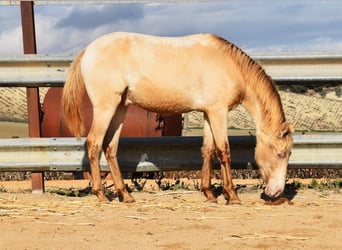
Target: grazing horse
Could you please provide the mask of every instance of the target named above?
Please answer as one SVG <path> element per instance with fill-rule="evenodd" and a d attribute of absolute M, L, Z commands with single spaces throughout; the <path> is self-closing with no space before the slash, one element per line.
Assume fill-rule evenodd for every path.
<path fill-rule="evenodd" d="M 118 142 L 128 104 L 134 104 L 146 110 L 164 114 L 183 113 L 191 111 L 200 111 L 204 113 L 203 143 L 202 150 L 203 161 L 201 189 L 208 201 L 216 202 L 216 198 L 211 190 L 211 174 L 213 157 L 216 153 L 220 161 L 223 181 L 223 194 L 230 204 L 240 203 L 232 182 L 230 149 L 227 137 L 227 119 L 228 111 L 241 104 L 248 110 L 256 126 L 257 143 L 255 151 L 255 158 L 266 185 L 265 192 L 269 197 L 278 197 L 284 190 L 288 160 L 291 152 L 293 126 L 286 122 L 279 95 L 274 83 L 261 66 L 235 45 L 224 39 L 212 34 L 198 34 L 181 37 L 161 37 L 130 33 L 119 32 L 108 34 L 98 38 L 78 54 L 71 65 L 64 88 L 62 100 L 62 109 L 63 115 L 72 133 L 79 138 L 83 134 L 83 123 L 80 109 L 84 92 L 88 94 L 93 107 L 93 120 L 86 142 L 92 174 L 93 192 L 102 202 L 107 200 L 102 189 L 99 162 L 99 154 L 103 149 L 112 174 L 116 192 L 124 202 L 134 202 L 134 198 L 127 191 L 120 171 L 117 159 Z"/>

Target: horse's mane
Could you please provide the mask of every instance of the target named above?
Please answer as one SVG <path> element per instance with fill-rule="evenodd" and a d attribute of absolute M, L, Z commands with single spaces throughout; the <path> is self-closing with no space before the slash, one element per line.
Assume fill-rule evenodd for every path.
<path fill-rule="evenodd" d="M 263 121 L 272 132 L 275 132 L 279 127 L 285 120 L 285 115 L 282 106 L 280 97 L 278 93 L 277 88 L 274 82 L 268 74 L 264 70 L 259 63 L 254 60 L 238 47 L 234 44 L 218 36 L 215 36 L 216 39 L 222 47 L 222 49 L 232 57 L 236 61 L 238 66 L 245 81 L 245 84 L 250 86 L 258 99 L 262 105 L 263 109 Z"/>

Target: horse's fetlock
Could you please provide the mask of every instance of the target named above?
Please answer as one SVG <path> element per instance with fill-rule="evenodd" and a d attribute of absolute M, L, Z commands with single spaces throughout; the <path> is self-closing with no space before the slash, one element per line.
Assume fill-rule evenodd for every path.
<path fill-rule="evenodd" d="M 119 188 L 120 187 L 116 187 L 115 189 L 115 193 L 119 195 L 123 195 L 127 193 L 128 193 L 128 191 L 125 185 L 124 186 Z"/>
<path fill-rule="evenodd" d="M 101 188 L 101 190 L 96 189 L 92 189 L 92 193 L 97 196 L 98 200 L 101 201 L 108 201 L 108 199 L 104 194 Z"/>
<path fill-rule="evenodd" d="M 92 191 L 92 193 L 96 195 L 97 197 L 101 192 L 102 194 L 102 188 L 101 190 L 93 188 Z"/>
<path fill-rule="evenodd" d="M 200 191 L 204 193 L 207 193 L 205 192 L 210 191 L 210 188 L 201 186 Z"/>

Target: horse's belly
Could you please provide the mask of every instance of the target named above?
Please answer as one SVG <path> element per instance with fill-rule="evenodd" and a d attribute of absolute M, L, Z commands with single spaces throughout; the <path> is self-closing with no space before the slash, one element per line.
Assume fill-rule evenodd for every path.
<path fill-rule="evenodd" d="M 184 94 L 168 92 L 164 92 L 159 90 L 160 91 L 146 91 L 137 93 L 135 92 L 128 91 L 127 96 L 126 103 L 130 104 L 134 104 L 146 110 L 159 113 L 168 114 L 181 113 L 185 113 L 190 111 L 194 109 L 190 101 L 186 99 Z"/>

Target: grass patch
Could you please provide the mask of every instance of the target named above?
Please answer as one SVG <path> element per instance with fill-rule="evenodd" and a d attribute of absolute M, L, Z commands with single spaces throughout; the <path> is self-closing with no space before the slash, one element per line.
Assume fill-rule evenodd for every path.
<path fill-rule="evenodd" d="M 296 193 L 296 190 L 311 189 L 319 191 L 324 195 L 329 191 L 333 191 L 340 192 L 342 185 L 342 181 L 340 178 L 336 179 L 329 179 L 319 180 L 314 178 L 308 184 L 304 183 L 299 180 L 295 180 L 286 183 L 284 194 L 287 195 Z M 200 191 L 200 181 L 196 179 L 192 181 L 184 182 L 180 179 L 171 180 L 160 178 L 154 181 L 158 186 L 159 190 L 163 191 L 172 190 L 172 191 L 183 190 Z M 65 188 L 51 188 L 47 190 L 47 193 L 55 194 L 72 197 L 84 197 L 92 194 L 91 189 L 91 185 L 83 189 Z M 234 186 L 237 193 L 252 193 L 257 192 L 265 187 L 265 184 L 258 183 L 254 185 L 246 185 L 238 184 Z M 131 185 L 126 185 L 128 192 L 143 192 L 146 183 L 146 179 L 132 179 Z M 113 185 L 107 186 L 105 183 L 103 187 L 106 197 L 116 197 L 116 196 L 113 190 Z M 218 195 L 222 193 L 223 187 L 223 182 L 212 184 L 212 191 Z M 0 192 L 8 192 L 4 186 L 0 186 Z"/>
<path fill-rule="evenodd" d="M 50 189 L 46 191 L 48 193 L 61 195 L 71 197 L 82 197 L 86 196 L 91 195 L 91 187 L 88 187 L 83 189 L 65 188 L 50 188 Z"/>
<path fill-rule="evenodd" d="M 308 188 L 318 190 L 340 190 L 342 187 L 342 181 L 339 177 L 338 179 L 332 179 L 334 180 L 328 179 L 326 179 L 319 181 L 316 179 L 312 179 L 311 183 L 308 186 Z"/>
<path fill-rule="evenodd" d="M 7 191 L 8 190 L 4 187 L 6 186 L 0 185 L 0 193 L 6 193 Z"/>

